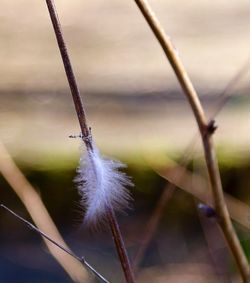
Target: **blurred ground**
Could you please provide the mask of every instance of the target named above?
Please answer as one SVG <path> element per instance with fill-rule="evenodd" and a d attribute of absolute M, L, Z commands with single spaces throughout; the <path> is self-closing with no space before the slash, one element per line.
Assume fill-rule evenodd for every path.
<path fill-rule="evenodd" d="M 56 1 L 63 28 L 80 84 L 85 90 L 116 91 L 118 96 L 120 91 L 141 92 L 153 92 L 158 90 L 178 88 L 176 81 L 169 66 L 161 50 L 133 1 L 83 1 L 77 0 L 69 1 Z M 241 0 L 236 2 L 222 0 L 214 2 L 208 1 L 159 0 L 150 2 L 167 32 L 173 40 L 196 86 L 205 90 L 217 90 L 224 86 L 235 72 L 249 58 L 250 33 L 249 29 L 250 3 L 246 0 Z M 0 30 L 1 46 L 0 50 L 1 72 L 0 89 L 17 90 L 42 90 L 51 91 L 67 88 L 62 66 L 44 1 L 21 0 L 13 1 L 2 0 L 0 15 L 1 26 Z"/>
<path fill-rule="evenodd" d="M 160 161 L 162 153 L 181 153 L 197 132 L 196 124 L 190 109 L 185 100 L 172 100 L 162 94 L 157 98 L 143 96 L 130 98 L 126 97 L 119 98 L 103 94 L 91 98 L 89 94 L 86 98 L 89 122 L 92 127 L 94 136 L 97 143 L 102 149 L 105 154 L 113 155 L 123 158 L 143 160 L 148 152 L 153 152 Z M 35 93 L 17 94 L 9 93 L 1 98 L 0 113 L 0 123 L 1 139 L 16 158 L 28 162 L 33 162 L 45 164 L 51 161 L 55 163 L 55 158 L 71 160 L 78 156 L 80 139 L 70 139 L 68 135 L 80 133 L 78 123 L 69 93 Z M 241 159 L 248 158 L 250 141 L 249 128 L 250 120 L 248 98 L 238 97 L 229 102 L 216 119 L 216 123 L 219 127 L 215 135 L 216 144 L 220 153 Z M 216 108 L 215 101 L 205 102 L 208 113 L 213 112 Z M 197 151 L 200 151 L 199 143 L 195 145 Z"/>
<path fill-rule="evenodd" d="M 126 3 L 111 1 L 76 1 L 58 1 L 58 11 L 87 109 L 87 113 L 97 141 L 105 150 L 118 152 L 145 148 L 177 150 L 184 147 L 196 130 L 193 117 L 166 59 L 148 27 L 132 1 Z M 23 0 L 12 2 L 3 0 L 1 4 L 0 19 L 1 24 L 0 31 L 1 44 L 0 49 L 0 112 L 1 118 L 0 125 L 1 137 L 7 146 L 19 154 L 29 151 L 43 151 L 49 148 L 56 150 L 75 147 L 75 142 L 67 139 L 68 135 L 79 131 L 61 61 L 44 1 Z M 182 1 L 151 1 L 154 9 L 179 50 L 186 66 L 206 105 L 213 110 L 217 103 L 216 97 L 249 58 L 249 26 L 250 6 L 249 1 L 240 0 L 236 3 L 225 1 Z M 247 151 L 250 143 L 248 106 L 249 76 L 247 69 L 241 80 L 231 88 L 230 92 L 235 96 L 241 96 L 230 109 L 225 109 L 219 118 L 218 143 Z"/>

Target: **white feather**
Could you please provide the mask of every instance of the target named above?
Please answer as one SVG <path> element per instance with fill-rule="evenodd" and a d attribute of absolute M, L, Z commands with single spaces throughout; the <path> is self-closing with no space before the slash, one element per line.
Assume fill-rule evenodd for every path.
<path fill-rule="evenodd" d="M 131 186 L 132 183 L 127 175 L 119 170 L 127 166 L 117 161 L 103 158 L 96 147 L 94 146 L 92 151 L 82 152 L 80 160 L 80 165 L 78 169 L 78 175 L 76 179 L 79 191 L 82 197 L 82 204 L 86 207 L 85 218 L 85 222 L 95 224 L 104 219 L 107 207 L 111 207 L 115 210 L 123 210 L 129 203 L 130 195 L 125 186 Z"/>

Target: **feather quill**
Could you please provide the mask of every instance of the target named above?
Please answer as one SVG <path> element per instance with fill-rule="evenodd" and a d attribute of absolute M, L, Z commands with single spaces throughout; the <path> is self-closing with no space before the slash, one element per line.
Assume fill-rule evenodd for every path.
<path fill-rule="evenodd" d="M 97 147 L 94 145 L 92 150 L 82 151 L 80 159 L 80 164 L 78 170 L 78 176 L 75 178 L 78 183 L 78 188 L 79 192 L 82 197 L 82 205 L 86 208 L 84 221 L 89 224 L 96 224 L 105 219 L 106 210 L 108 206 L 116 210 L 120 211 L 128 207 L 130 198 L 131 198 L 126 186 L 131 186 L 133 185 L 129 177 L 124 173 L 119 171 L 126 166 L 118 161 L 107 159 L 101 156 Z"/>

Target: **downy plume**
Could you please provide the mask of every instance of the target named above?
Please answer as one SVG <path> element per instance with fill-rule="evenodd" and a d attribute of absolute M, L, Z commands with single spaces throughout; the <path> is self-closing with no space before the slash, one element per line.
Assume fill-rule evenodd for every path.
<path fill-rule="evenodd" d="M 129 177 L 124 173 L 119 170 L 127 166 L 117 161 L 106 159 L 101 156 L 97 147 L 93 144 L 93 150 L 86 150 L 88 151 L 81 150 L 80 164 L 77 171 L 79 175 L 75 178 L 78 185 L 79 192 L 82 197 L 82 204 L 85 208 L 85 222 L 89 224 L 97 224 L 105 218 L 106 208 L 110 207 L 116 210 L 120 211 L 124 209 L 129 205 L 130 195 L 125 186 L 131 186 L 133 185 Z"/>

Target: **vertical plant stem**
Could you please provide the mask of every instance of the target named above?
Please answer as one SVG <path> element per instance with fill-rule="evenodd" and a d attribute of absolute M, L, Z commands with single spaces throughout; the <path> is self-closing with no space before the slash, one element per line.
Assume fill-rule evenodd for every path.
<path fill-rule="evenodd" d="M 129 259 L 126 250 L 122 237 L 119 226 L 116 220 L 114 212 L 112 208 L 108 208 L 107 211 L 107 217 L 109 221 L 113 237 L 116 247 L 118 255 L 120 259 L 125 276 L 128 283 L 134 283 L 135 281 L 134 276 Z"/>
<path fill-rule="evenodd" d="M 243 251 L 238 238 L 232 224 L 224 198 L 220 175 L 212 137 L 213 132 L 208 130 L 209 126 L 203 109 L 197 94 L 187 73 L 169 37 L 165 33 L 160 23 L 146 0 L 134 0 L 151 28 L 154 34 L 158 40 L 173 69 L 180 84 L 190 104 L 197 122 L 200 132 L 202 138 L 207 167 L 211 184 L 216 211 L 221 220 L 220 225 L 239 269 L 243 282 L 250 282 L 250 271 L 247 259 Z"/>
<path fill-rule="evenodd" d="M 87 148 L 88 149 L 92 149 L 92 145 L 88 138 L 86 138 L 90 136 L 89 126 L 88 128 L 87 121 L 85 111 L 80 94 L 80 91 L 76 79 L 72 66 L 64 39 L 61 28 L 55 5 L 53 0 L 46 0 L 51 20 L 53 25 L 54 31 L 57 41 L 61 56 L 64 66 L 65 71 L 71 91 L 74 104 L 75 108 L 78 118 L 82 134 L 85 139 L 83 139 Z"/>
<path fill-rule="evenodd" d="M 88 126 L 85 112 L 83 104 L 80 96 L 80 92 L 77 83 L 70 60 L 66 45 L 63 36 L 62 31 L 56 10 L 55 5 L 53 0 L 46 0 L 47 5 L 59 48 L 63 62 L 66 74 L 71 91 L 75 107 L 82 133 L 85 144 L 87 150 L 92 151 L 93 149 L 92 142 L 91 133 Z M 127 283 L 134 283 L 134 277 L 129 261 L 125 246 L 119 227 L 115 214 L 110 206 L 107 210 L 107 217 L 113 236 L 115 244 L 119 257 Z"/>

